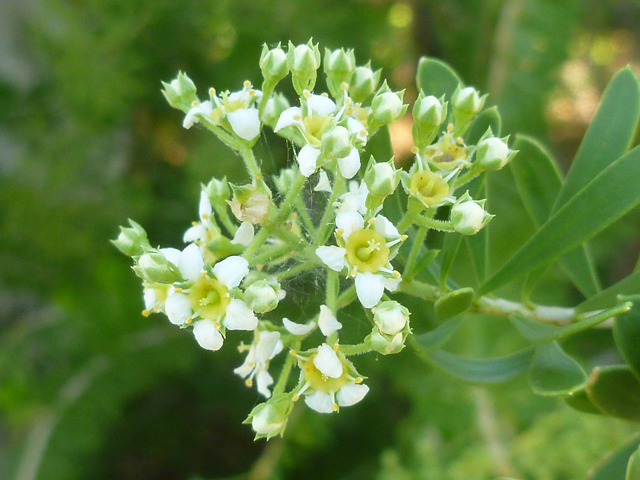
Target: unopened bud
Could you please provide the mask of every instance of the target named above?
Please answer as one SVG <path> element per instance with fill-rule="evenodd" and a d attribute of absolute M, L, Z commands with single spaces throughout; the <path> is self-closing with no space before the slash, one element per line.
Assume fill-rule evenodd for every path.
<path fill-rule="evenodd" d="M 464 235 L 473 235 L 479 232 L 493 217 L 484 210 L 484 204 L 486 200 L 476 201 L 471 198 L 467 192 L 455 203 L 451 210 L 450 218 L 455 230 Z"/>
<path fill-rule="evenodd" d="M 388 125 L 400 119 L 404 114 L 408 106 L 403 104 L 402 100 L 404 92 L 397 92 L 386 91 L 386 92 L 377 94 L 372 101 L 372 120 L 370 121 L 372 128 L 378 128 L 384 125 Z"/>
<path fill-rule="evenodd" d="M 391 336 L 381 334 L 375 326 L 370 335 L 366 337 L 365 341 L 371 348 L 373 350 L 383 355 L 386 355 L 398 353 L 404 348 L 404 337 L 402 333 Z"/>
<path fill-rule="evenodd" d="M 221 180 L 213 178 L 203 189 L 207 194 L 212 205 L 224 205 L 227 200 L 231 197 L 231 191 L 226 177 Z"/>
<path fill-rule="evenodd" d="M 299 95 L 303 94 L 304 90 L 313 91 L 317 76 L 317 70 L 320 65 L 320 53 L 317 44 L 313 46 L 312 39 L 306 44 L 294 46 L 290 41 L 287 56 L 288 67 L 292 73 L 293 84 L 296 91 Z"/>
<path fill-rule="evenodd" d="M 486 99 L 486 95 L 480 97 L 478 91 L 471 87 L 462 88 L 458 87 L 452 96 L 452 103 L 454 118 L 457 127 L 465 124 L 469 121 L 482 110 Z"/>
<path fill-rule="evenodd" d="M 253 409 L 244 423 L 251 423 L 253 429 L 256 433 L 256 439 L 265 437 L 269 439 L 277 435 L 282 435 L 286 427 L 287 421 L 293 407 L 292 394 L 279 394 L 272 397 L 265 403 L 259 404 Z"/>
<path fill-rule="evenodd" d="M 160 252 L 150 252 L 142 255 L 137 261 L 137 266 L 133 269 L 145 280 L 154 283 L 170 284 L 181 280 L 182 277 L 176 265 L 172 263 Z"/>
<path fill-rule="evenodd" d="M 130 227 L 120 227 L 121 231 L 117 239 L 111 241 L 121 252 L 128 256 L 135 256 L 142 255 L 146 248 L 150 248 L 146 232 L 141 226 L 129 218 Z"/>
<path fill-rule="evenodd" d="M 350 137 L 350 134 L 346 127 L 337 126 L 322 135 L 322 151 L 326 154 L 333 157 L 340 158 L 346 157 L 351 151 L 353 147 Z"/>
<path fill-rule="evenodd" d="M 342 89 L 342 83 L 349 83 L 355 70 L 355 56 L 353 50 L 346 50 L 342 49 L 333 51 L 326 49 L 324 59 L 324 70 L 327 76 L 327 83 L 330 93 L 336 98 L 340 98 L 343 96 Z"/>
<path fill-rule="evenodd" d="M 356 67 L 350 82 L 349 82 L 349 94 L 353 101 L 357 103 L 361 103 L 368 97 L 373 94 L 379 82 L 381 71 L 379 70 L 375 72 L 368 65 L 366 66 Z"/>
<path fill-rule="evenodd" d="M 197 101 L 196 90 L 196 86 L 186 74 L 179 72 L 177 78 L 171 81 L 169 84 L 162 82 L 164 89 L 162 92 L 169 104 L 174 108 L 184 111 L 185 113 L 190 110 L 194 101 Z"/>
<path fill-rule="evenodd" d="M 515 152 L 509 150 L 507 143 L 503 140 L 496 137 L 489 137 L 479 143 L 476 150 L 476 158 L 480 166 L 488 170 L 498 170 L 504 167 L 511 159 L 515 153 Z"/>
<path fill-rule="evenodd" d="M 231 185 L 233 192 L 233 199 L 228 202 L 234 215 L 242 222 L 247 221 L 253 224 L 261 224 L 267 219 L 271 205 L 271 192 L 263 180 L 258 180 L 254 179 L 253 184 L 240 186 Z"/>
<path fill-rule="evenodd" d="M 278 92 L 271 97 L 267 102 L 262 117 L 262 121 L 267 125 L 273 129 L 275 129 L 279 118 L 284 111 L 290 107 L 290 105 L 286 97 L 282 93 Z"/>
<path fill-rule="evenodd" d="M 447 112 L 446 103 L 442 102 L 434 96 L 430 96 L 424 97 L 422 92 L 414 104 L 413 113 L 414 120 L 413 131 L 414 143 L 420 147 L 428 146 L 436 135 L 440 126 L 446 118 Z"/>
<path fill-rule="evenodd" d="M 374 322 L 380 333 L 387 335 L 395 335 L 404 330 L 407 325 L 410 313 L 408 309 L 396 301 L 386 301 L 380 303 L 375 307 Z"/>
<path fill-rule="evenodd" d="M 259 64 L 264 78 L 272 87 L 274 86 L 288 74 L 289 70 L 286 53 L 279 46 L 270 50 L 266 44 L 263 47 Z"/>
<path fill-rule="evenodd" d="M 278 306 L 279 300 L 280 285 L 276 282 L 270 282 L 266 280 L 258 280 L 252 284 L 245 290 L 244 301 L 255 313 L 265 313 L 273 310 Z"/>
<path fill-rule="evenodd" d="M 372 156 L 369 165 L 368 165 L 363 178 L 369 192 L 367 199 L 367 207 L 373 209 L 382 204 L 385 198 L 394 193 L 400 181 L 400 177 L 401 171 L 394 168 L 392 158 L 390 162 L 376 163 Z"/>

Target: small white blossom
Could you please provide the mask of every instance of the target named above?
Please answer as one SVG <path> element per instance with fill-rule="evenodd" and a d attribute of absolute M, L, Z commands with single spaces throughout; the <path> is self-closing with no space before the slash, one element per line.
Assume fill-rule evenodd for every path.
<path fill-rule="evenodd" d="M 332 311 L 325 305 L 320 305 L 320 312 L 318 320 L 318 324 L 322 333 L 325 337 L 329 337 L 333 333 L 342 328 L 342 324 L 338 321 Z"/>
<path fill-rule="evenodd" d="M 269 388 L 273 383 L 273 379 L 268 371 L 270 360 L 282 351 L 283 347 L 279 332 L 261 331 L 257 329 L 254 333 L 254 340 L 252 343 L 247 356 L 243 365 L 235 369 L 234 372 L 246 380 L 247 385 L 251 386 L 255 376 L 258 392 L 267 398 L 271 396 Z"/>

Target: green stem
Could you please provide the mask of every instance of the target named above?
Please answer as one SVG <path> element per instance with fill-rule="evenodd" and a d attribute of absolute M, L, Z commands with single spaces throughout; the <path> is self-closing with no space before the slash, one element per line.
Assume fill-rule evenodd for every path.
<path fill-rule="evenodd" d="M 334 225 L 333 216 L 335 216 L 335 208 L 333 205 L 337 200 L 345 191 L 346 183 L 343 177 L 338 173 L 336 173 L 332 192 L 328 200 L 322 217 L 319 224 L 319 229 L 316 235 L 316 240 L 315 245 L 318 246 L 325 245 L 330 235 Z"/>
<path fill-rule="evenodd" d="M 338 273 L 330 269 L 327 269 L 326 301 L 327 307 L 335 314 L 337 311 L 337 293 L 339 290 L 340 282 L 339 278 Z"/>
<path fill-rule="evenodd" d="M 272 247 L 268 249 L 264 248 L 262 252 L 254 257 L 251 262 L 252 265 L 258 265 L 275 261 L 276 260 L 281 260 L 285 256 L 291 253 L 293 249 L 290 245 L 286 244 L 284 245 L 277 245 Z"/>
<path fill-rule="evenodd" d="M 356 289 L 354 284 L 350 287 L 340 294 L 336 301 L 337 309 L 341 309 L 345 307 L 354 301 L 357 297 Z"/>
<path fill-rule="evenodd" d="M 306 177 L 297 170 L 297 175 L 289 191 L 280 205 L 279 210 L 274 220 L 275 223 L 279 223 L 286 219 L 293 209 L 294 202 L 298 201 L 298 197 L 306 181 Z"/>
<path fill-rule="evenodd" d="M 408 210 L 404 215 L 397 226 L 399 233 L 403 234 L 413 223 L 415 214 L 412 212 Z"/>
<path fill-rule="evenodd" d="M 246 259 L 248 260 L 250 264 L 254 264 L 252 258 L 258 249 L 261 247 L 271 234 L 270 229 L 263 226 L 255 236 L 251 242 L 242 255 Z"/>
<path fill-rule="evenodd" d="M 345 355 L 357 355 L 365 353 L 372 351 L 370 347 L 363 343 L 362 344 L 352 345 L 340 345 L 340 351 Z"/>
<path fill-rule="evenodd" d="M 244 162 L 246 168 L 251 177 L 255 178 L 259 171 L 259 167 L 258 166 L 252 149 L 247 147 L 243 147 L 245 148 L 241 148 L 239 152 Z"/>
<path fill-rule="evenodd" d="M 469 182 L 482 173 L 482 170 L 475 168 L 472 167 L 468 172 L 458 178 L 455 183 L 455 189 L 456 189 L 464 185 Z"/>
<path fill-rule="evenodd" d="M 421 227 L 415 236 L 413 244 L 403 272 L 403 276 L 409 276 L 414 267 L 417 260 L 418 255 L 426 237 L 427 232 L 426 228 Z"/>
<path fill-rule="evenodd" d="M 443 221 L 425 217 L 420 215 L 418 215 L 413 218 L 413 222 L 421 228 L 430 229 L 447 232 L 455 232 L 452 222 L 448 221 Z"/>
<path fill-rule="evenodd" d="M 438 288 L 428 284 L 416 280 L 412 280 L 409 282 L 401 282 L 399 286 L 399 291 L 411 295 L 419 297 L 428 301 L 435 301 L 441 296 Z"/>
<path fill-rule="evenodd" d="M 216 212 L 222 223 L 227 230 L 230 234 L 230 235 L 234 236 L 236 232 L 238 227 L 230 218 L 225 207 L 216 203 L 215 208 Z"/>
<path fill-rule="evenodd" d="M 315 267 L 318 263 L 311 261 L 306 261 L 295 266 L 286 271 L 280 273 L 276 275 L 277 280 L 281 281 L 288 278 L 295 276 L 305 271 L 309 271 Z"/>
<path fill-rule="evenodd" d="M 277 383 L 274 388 L 273 393 L 274 396 L 283 393 L 286 387 L 295 359 L 292 355 L 288 355 L 283 366 L 280 376 Z M 297 351 L 300 347 L 300 343 L 299 341 L 292 344 L 292 350 Z"/>
<path fill-rule="evenodd" d="M 296 203 L 296 209 L 304 225 L 308 232 L 310 237 L 315 236 L 315 226 L 309 214 L 306 206 L 302 197 L 303 196 L 298 196 Z"/>

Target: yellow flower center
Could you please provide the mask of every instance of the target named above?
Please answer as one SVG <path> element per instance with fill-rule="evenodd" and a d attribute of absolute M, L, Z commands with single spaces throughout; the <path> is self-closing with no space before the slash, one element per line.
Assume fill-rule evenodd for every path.
<path fill-rule="evenodd" d="M 213 321 L 220 321 L 225 315 L 227 306 L 230 302 L 230 297 L 228 293 L 228 289 L 215 278 L 203 277 L 196 282 L 190 289 L 189 293 L 189 297 L 193 311 L 198 312 L 201 317 L 209 319 Z"/>
<path fill-rule="evenodd" d="M 457 166 L 459 166 L 459 162 L 455 160 L 466 159 L 467 155 L 467 148 L 462 144 L 455 141 L 452 134 L 447 134 L 436 144 L 431 146 L 426 149 L 426 157 L 428 158 L 440 168 L 447 170 L 451 170 Z"/>
<path fill-rule="evenodd" d="M 305 136 L 310 144 L 316 146 L 321 144 L 321 139 L 325 129 L 331 120 L 331 116 L 325 116 L 313 114 L 302 119 L 305 129 Z"/>
<path fill-rule="evenodd" d="M 386 244 L 386 240 L 374 230 L 370 229 L 365 229 L 354 232 L 350 235 L 345 246 L 347 251 L 346 256 L 348 262 L 360 272 L 368 272 L 375 273 L 379 271 L 380 267 L 385 266 L 388 262 L 390 251 Z"/>
<path fill-rule="evenodd" d="M 416 196 L 426 205 L 430 207 L 437 205 L 449 194 L 450 188 L 441 176 L 429 171 L 424 170 L 422 171 L 418 171 L 411 177 L 410 184 L 410 190 L 412 195 Z"/>
<path fill-rule="evenodd" d="M 337 392 L 344 384 L 348 382 L 348 372 L 343 363 L 343 372 L 341 376 L 337 378 L 332 378 L 325 375 L 319 370 L 318 370 L 312 360 L 318 355 L 313 353 L 303 365 L 305 380 L 310 383 L 310 388 L 326 393 Z"/>

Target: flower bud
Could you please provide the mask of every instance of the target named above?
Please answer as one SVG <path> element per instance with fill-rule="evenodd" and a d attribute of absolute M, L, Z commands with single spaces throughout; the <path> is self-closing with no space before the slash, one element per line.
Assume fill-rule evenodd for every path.
<path fill-rule="evenodd" d="M 373 72 L 368 63 L 367 66 L 356 67 L 350 82 L 349 85 L 349 94 L 353 101 L 357 103 L 361 103 L 374 92 L 379 82 L 381 72 L 380 70 Z"/>
<path fill-rule="evenodd" d="M 404 337 L 402 333 L 391 336 L 381 334 L 375 326 L 370 334 L 365 339 L 365 343 L 369 345 L 371 349 L 383 355 L 386 355 L 398 353 L 404 348 Z"/>
<path fill-rule="evenodd" d="M 455 230 L 464 235 L 474 235 L 490 221 L 493 216 L 487 213 L 483 208 L 486 200 L 476 201 L 471 198 L 467 192 L 455 203 L 451 210 L 450 218 Z"/>
<path fill-rule="evenodd" d="M 306 44 L 294 46 L 290 41 L 287 56 L 288 67 L 292 73 L 293 86 L 298 94 L 302 95 L 305 90 L 313 91 L 317 76 L 317 70 L 320 64 L 320 53 L 317 44 L 313 46 L 312 39 Z"/>
<path fill-rule="evenodd" d="M 363 179 L 369 193 L 366 198 L 366 207 L 372 210 L 383 204 L 385 198 L 394 193 L 400 181 L 400 177 L 401 171 L 395 169 L 393 162 L 393 158 L 388 162 L 377 163 L 372 156 L 364 174 Z"/>
<path fill-rule="evenodd" d="M 490 137 L 481 141 L 478 145 L 476 151 L 476 158 L 480 166 L 488 170 L 498 170 L 502 168 L 508 163 L 515 153 L 515 152 L 509 150 L 506 140 L 503 140 L 496 137 Z"/>
<path fill-rule="evenodd" d="M 267 186 L 261 178 L 261 174 L 259 172 L 252 184 L 248 185 L 238 186 L 231 184 L 233 192 L 233 199 L 227 202 L 230 206 L 233 214 L 242 222 L 247 221 L 253 224 L 261 224 L 267 219 L 271 205 L 271 192 Z"/>
<path fill-rule="evenodd" d="M 262 117 L 262 121 L 267 125 L 273 129 L 275 129 L 279 118 L 284 111 L 290 107 L 290 105 L 286 97 L 282 93 L 278 92 L 271 97 L 267 102 Z"/>
<path fill-rule="evenodd" d="M 379 303 L 375 308 L 374 315 L 374 322 L 380 333 L 387 335 L 395 335 L 404 330 L 408 323 L 410 313 L 408 309 L 395 301 L 387 301 Z"/>
<path fill-rule="evenodd" d="M 213 178 L 203 189 L 207 194 L 212 205 L 224 205 L 227 200 L 231 197 L 231 191 L 226 177 L 220 180 Z"/>
<path fill-rule="evenodd" d="M 111 241 L 121 252 L 128 256 L 135 256 L 142 255 L 146 248 L 150 248 L 146 232 L 141 226 L 129 218 L 130 227 L 120 227 L 121 231 L 117 239 Z"/>
<path fill-rule="evenodd" d="M 269 84 L 272 88 L 289 73 L 289 69 L 287 61 L 287 55 L 280 47 L 280 43 L 277 48 L 270 49 L 264 44 L 259 63 L 265 82 Z"/>
<path fill-rule="evenodd" d="M 327 76 L 327 83 L 330 93 L 336 98 L 340 98 L 343 96 L 342 89 L 342 83 L 348 84 L 355 70 L 355 56 L 353 50 L 345 50 L 343 49 L 332 51 L 325 49 L 324 66 L 324 70 Z"/>
<path fill-rule="evenodd" d="M 272 282 L 265 280 L 258 280 L 249 286 L 245 291 L 244 300 L 248 307 L 252 309 L 256 313 L 265 313 L 273 310 L 278 306 L 279 300 L 280 285 L 276 282 Z"/>
<path fill-rule="evenodd" d="M 297 176 L 297 172 L 291 168 L 286 168 L 281 170 L 279 175 L 272 177 L 275 185 L 278 191 L 282 194 L 286 194 L 291 188 L 294 183 Z"/>
<path fill-rule="evenodd" d="M 186 74 L 179 72 L 177 78 L 171 81 L 169 84 L 162 82 L 164 89 L 162 92 L 169 104 L 174 108 L 184 111 L 185 113 L 190 110 L 194 101 L 197 101 L 196 88 L 194 84 Z"/>
<path fill-rule="evenodd" d="M 384 125 L 388 125 L 400 119 L 406 111 L 408 105 L 403 105 L 402 100 L 404 91 L 398 92 L 385 91 L 385 92 L 377 94 L 372 101 L 372 113 L 370 122 L 371 128 L 378 128 Z M 385 84 L 383 88 L 387 85 Z"/>
<path fill-rule="evenodd" d="M 419 200 L 421 204 L 428 208 L 437 207 L 443 204 L 449 195 L 450 191 L 450 187 L 441 174 L 432 172 L 427 170 L 419 170 L 414 168 L 413 171 L 403 175 L 403 185 L 407 193 L 411 196 Z"/>
<path fill-rule="evenodd" d="M 452 96 L 452 102 L 454 118 L 455 122 L 459 128 L 468 122 L 482 110 L 486 99 L 486 95 L 480 97 L 478 91 L 472 87 L 468 87 L 461 89 L 459 85 L 458 87 Z"/>
<path fill-rule="evenodd" d="M 415 144 L 419 147 L 423 147 L 429 145 L 436 135 L 441 124 L 445 121 L 447 113 L 446 103 L 433 96 L 425 97 L 422 92 L 414 104 L 413 111 L 414 122 L 413 129 L 413 136 Z"/>
<path fill-rule="evenodd" d="M 353 147 L 350 137 L 350 132 L 344 127 L 340 126 L 336 126 L 322 135 L 322 151 L 327 155 L 332 157 L 341 158 L 346 157 L 351 151 Z"/>
<path fill-rule="evenodd" d="M 182 277 L 176 265 L 170 262 L 161 252 L 156 251 L 143 254 L 137 261 L 137 266 L 133 268 L 139 276 L 145 280 L 154 283 L 170 284 L 181 280 Z"/>
<path fill-rule="evenodd" d="M 256 433 L 256 439 L 264 437 L 269 439 L 277 435 L 282 435 L 286 427 L 288 417 L 293 407 L 292 394 L 279 394 L 272 397 L 265 403 L 259 404 L 253 409 L 244 423 L 251 423 L 253 429 Z"/>

